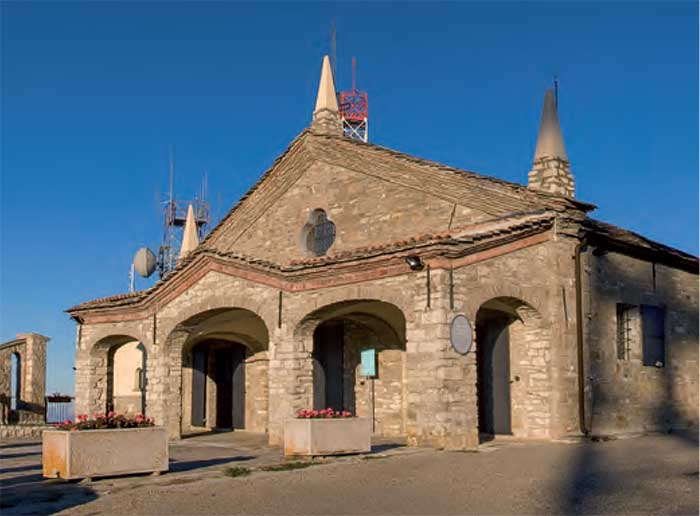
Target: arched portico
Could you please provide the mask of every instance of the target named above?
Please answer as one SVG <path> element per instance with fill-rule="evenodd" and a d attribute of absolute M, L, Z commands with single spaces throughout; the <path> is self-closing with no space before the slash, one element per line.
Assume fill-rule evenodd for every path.
<path fill-rule="evenodd" d="M 268 359 L 269 337 L 266 324 L 260 316 L 248 309 L 237 307 L 221 307 L 204 311 L 191 316 L 176 325 L 167 337 L 164 347 L 169 359 L 171 375 L 168 379 L 168 402 L 165 416 L 172 437 L 214 429 L 232 429 L 237 428 L 260 432 L 267 431 L 268 405 Z"/>
<path fill-rule="evenodd" d="M 87 410 L 91 413 L 102 413 L 112 411 L 123 413 L 141 413 L 146 414 L 148 405 L 149 349 L 148 345 L 131 334 L 118 334 L 99 337 L 89 349 L 90 377 L 90 382 L 94 387 L 90 391 Z"/>
<path fill-rule="evenodd" d="M 480 305 L 476 315 L 477 389 L 477 395 L 479 430 L 482 440 L 487 440 L 498 434 L 513 435 L 525 437 L 547 437 L 549 432 L 551 383 L 550 364 L 550 335 L 541 315 L 534 307 L 518 298 L 508 297 L 494 297 Z"/>
<path fill-rule="evenodd" d="M 296 337 L 312 361 L 312 402 L 314 409 L 329 407 L 339 410 L 347 410 L 357 415 L 372 418 L 374 431 L 377 435 L 396 436 L 405 434 L 404 372 L 405 366 L 406 321 L 402 311 L 393 304 L 382 301 L 369 299 L 337 302 L 317 309 L 304 317 L 295 329 Z M 375 374 L 370 376 L 363 375 L 361 355 L 364 351 L 375 357 Z"/>

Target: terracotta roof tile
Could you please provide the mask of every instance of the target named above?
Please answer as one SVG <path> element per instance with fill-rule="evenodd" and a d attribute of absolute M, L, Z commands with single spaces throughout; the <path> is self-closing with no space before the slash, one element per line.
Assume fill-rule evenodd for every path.
<path fill-rule="evenodd" d="M 69 313 L 77 311 L 120 306 L 139 302 L 164 286 L 170 279 L 178 274 L 201 256 L 215 256 L 243 264 L 284 274 L 301 270 L 310 267 L 318 267 L 343 262 L 365 259 L 381 255 L 411 251 L 418 247 L 423 248 L 438 244 L 468 244 L 472 242 L 484 240 L 502 233 L 516 232 L 523 228 L 534 226 L 533 216 L 539 225 L 550 223 L 553 215 L 538 213 L 524 218 L 505 218 L 497 222 L 507 225 L 491 227 L 482 223 L 471 228 L 472 234 L 468 233 L 470 227 L 458 229 L 454 231 L 422 235 L 381 245 L 368 246 L 351 249 L 330 255 L 290 261 L 287 265 L 277 264 L 264 260 L 234 252 L 221 251 L 213 248 L 200 246 L 177 264 L 175 269 L 147 290 L 101 298 L 86 302 L 68 309 Z"/>

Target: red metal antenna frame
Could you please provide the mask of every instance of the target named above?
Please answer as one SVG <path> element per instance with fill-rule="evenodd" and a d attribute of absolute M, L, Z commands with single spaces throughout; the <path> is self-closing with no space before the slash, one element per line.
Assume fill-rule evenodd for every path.
<path fill-rule="evenodd" d="M 361 91 L 356 88 L 356 58 L 352 57 L 352 91 L 341 91 L 339 95 L 339 106 L 341 115 L 345 120 L 358 122 L 365 121 L 368 117 L 368 97 L 367 92 Z"/>

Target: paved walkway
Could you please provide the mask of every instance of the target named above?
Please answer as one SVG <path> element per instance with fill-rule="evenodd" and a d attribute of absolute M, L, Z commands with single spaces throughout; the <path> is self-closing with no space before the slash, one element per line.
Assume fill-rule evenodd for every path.
<path fill-rule="evenodd" d="M 41 464 L 41 442 L 37 440 L 0 440 L 0 512 L 3 516 L 11 514 L 50 514 L 94 500 L 101 496 L 145 486 L 178 486 L 220 477 L 227 467 L 243 467 L 253 470 L 263 467 L 289 462 L 284 456 L 281 448 L 268 446 L 266 434 L 238 431 L 205 434 L 190 437 L 170 443 L 170 471 L 158 477 L 143 475 L 96 479 L 89 484 L 78 482 L 65 482 L 58 479 L 43 479 Z M 393 439 L 373 439 L 371 455 L 385 455 L 416 452 Z M 315 460 L 319 463 L 360 460 L 350 456 Z"/>
<path fill-rule="evenodd" d="M 0 444 L 2 471 L 0 475 L 2 514 L 76 514 L 80 515 L 121 514 L 526 514 L 698 514 L 698 437 L 656 435 L 602 442 L 539 442 L 495 441 L 474 452 L 447 452 L 393 446 L 380 442 L 372 455 L 331 459 L 296 471 L 262 471 L 265 465 L 285 463 L 279 449 L 265 447 L 262 436 L 239 432 L 198 437 L 174 443 L 171 447 L 171 472 L 160 477 L 142 476 L 103 479 L 87 484 L 42 480 L 40 476 L 40 448 L 37 443 L 13 442 Z M 223 473 L 230 466 L 241 466 L 253 471 L 249 475 L 232 478 Z"/>

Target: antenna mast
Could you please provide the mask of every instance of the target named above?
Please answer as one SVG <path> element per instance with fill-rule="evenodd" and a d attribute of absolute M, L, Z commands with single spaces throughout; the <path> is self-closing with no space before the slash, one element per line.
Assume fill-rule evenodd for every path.
<path fill-rule="evenodd" d="M 356 58 L 352 57 L 352 91 L 341 91 L 339 95 L 339 107 L 342 121 L 344 136 L 367 143 L 368 139 L 368 96 L 366 92 L 358 90 L 356 86 Z"/>
<path fill-rule="evenodd" d="M 205 172 L 204 179 L 200 196 L 196 195 L 194 200 L 176 200 L 174 196 L 174 169 L 173 148 L 171 144 L 170 148 L 169 171 L 169 193 L 163 209 L 164 220 L 163 225 L 163 239 L 158 252 L 157 263 L 158 272 L 161 278 L 174 269 L 177 263 L 179 248 L 186 219 L 188 206 L 193 205 L 198 235 L 201 240 L 204 236 L 210 221 L 210 207 L 207 197 L 207 177 Z"/>
<path fill-rule="evenodd" d="M 335 19 L 333 19 L 331 25 L 331 66 L 334 80 L 334 84 L 336 80 L 336 62 L 337 58 L 336 51 L 336 28 Z"/>

